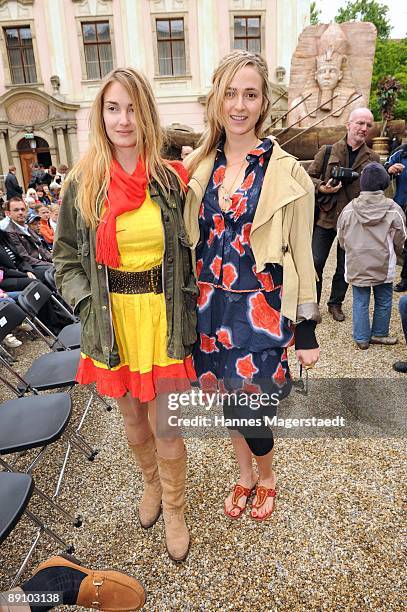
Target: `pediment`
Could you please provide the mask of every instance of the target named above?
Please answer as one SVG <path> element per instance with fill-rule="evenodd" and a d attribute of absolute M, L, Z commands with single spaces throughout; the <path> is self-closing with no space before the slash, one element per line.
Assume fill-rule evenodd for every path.
<path fill-rule="evenodd" d="M 68 118 L 74 119 L 77 111 L 81 106 L 65 102 L 50 95 L 40 91 L 29 88 L 22 87 L 17 90 L 8 91 L 4 95 L 0 97 L 0 121 L 5 121 L 10 124 L 16 126 L 39 126 L 44 124 L 51 119 Z"/>

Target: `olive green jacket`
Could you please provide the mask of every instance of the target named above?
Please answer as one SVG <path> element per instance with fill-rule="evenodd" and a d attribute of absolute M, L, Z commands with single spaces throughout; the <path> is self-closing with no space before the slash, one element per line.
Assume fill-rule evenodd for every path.
<path fill-rule="evenodd" d="M 111 367 L 118 365 L 120 361 L 113 328 L 106 266 L 97 263 L 95 258 L 96 248 L 96 232 L 86 226 L 75 205 L 77 185 L 72 182 L 64 195 L 59 216 L 53 254 L 57 285 L 64 298 L 74 309 L 75 314 L 79 314 L 82 323 L 81 336 L 81 350 L 90 357 Z M 163 260 L 163 287 L 166 303 L 167 327 L 167 350 L 169 358 L 182 359 L 189 354 L 196 339 L 196 303 L 198 293 L 192 267 L 191 253 L 186 235 L 182 217 L 183 201 L 178 192 L 172 189 L 169 199 L 163 195 L 156 184 L 150 183 L 149 188 L 150 196 L 161 208 L 165 245 Z"/>
<path fill-rule="evenodd" d="M 314 215 L 314 187 L 310 178 L 296 159 L 287 153 L 273 140 L 273 148 L 264 179 L 259 200 L 251 228 L 250 241 L 258 272 L 263 271 L 267 263 L 280 264 L 283 268 L 283 289 L 281 305 L 281 313 L 292 321 L 312 320 L 321 321 L 316 296 L 316 278 L 311 247 Z M 194 250 L 200 238 L 198 217 L 199 209 L 213 169 L 216 152 L 215 150 L 201 162 L 191 178 L 185 204 L 184 217 L 185 225 Z"/>

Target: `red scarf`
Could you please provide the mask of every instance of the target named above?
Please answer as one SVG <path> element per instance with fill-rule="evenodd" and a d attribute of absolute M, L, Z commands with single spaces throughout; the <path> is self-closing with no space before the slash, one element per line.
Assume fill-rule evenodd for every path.
<path fill-rule="evenodd" d="M 110 182 L 107 197 L 106 208 L 96 233 L 96 261 L 110 267 L 117 268 L 121 266 L 116 234 L 116 218 L 122 214 L 138 208 L 142 205 L 146 198 L 147 180 L 145 166 L 143 160 L 139 158 L 136 168 L 132 175 L 127 174 L 116 160 L 112 161 L 110 173 Z"/>

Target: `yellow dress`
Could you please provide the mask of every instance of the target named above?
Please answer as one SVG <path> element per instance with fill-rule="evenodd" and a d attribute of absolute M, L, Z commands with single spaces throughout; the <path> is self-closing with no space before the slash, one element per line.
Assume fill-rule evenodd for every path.
<path fill-rule="evenodd" d="M 167 356 L 167 331 L 166 308 L 164 293 L 124 294 L 110 293 L 113 325 L 120 356 L 120 364 L 112 369 L 82 353 L 76 380 L 84 385 L 95 381 L 99 393 L 112 397 L 121 397 L 128 392 L 134 397 L 143 402 L 150 401 L 159 393 L 179 392 L 190 388 L 190 380 L 196 380 L 191 357 L 181 360 L 173 359 Z M 164 238 L 161 217 L 161 209 L 151 198 L 147 192 L 146 199 L 139 208 L 122 214 L 116 220 L 117 240 L 121 263 L 119 270 L 132 272 L 145 271 L 161 264 L 164 252 Z"/>

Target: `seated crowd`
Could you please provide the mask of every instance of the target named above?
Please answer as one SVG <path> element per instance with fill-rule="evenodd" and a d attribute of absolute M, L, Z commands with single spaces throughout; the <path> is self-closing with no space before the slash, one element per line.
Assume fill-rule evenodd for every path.
<path fill-rule="evenodd" d="M 6 199 L 4 192 L 0 190 L 0 252 L 0 303 L 5 300 L 17 300 L 19 293 L 35 280 L 45 284 L 54 292 L 57 292 L 53 279 L 53 273 L 52 254 L 53 244 L 61 200 L 59 196 L 63 175 L 58 175 L 54 166 L 40 175 L 40 168 L 34 166 L 30 186 L 25 195 L 17 193 Z M 41 309 L 39 317 L 53 333 L 58 334 L 65 325 L 72 322 L 51 301 Z M 3 343 L 8 348 L 14 348 L 21 345 L 21 341 L 10 334 Z M 63 166 L 64 174 L 67 169 Z"/>

